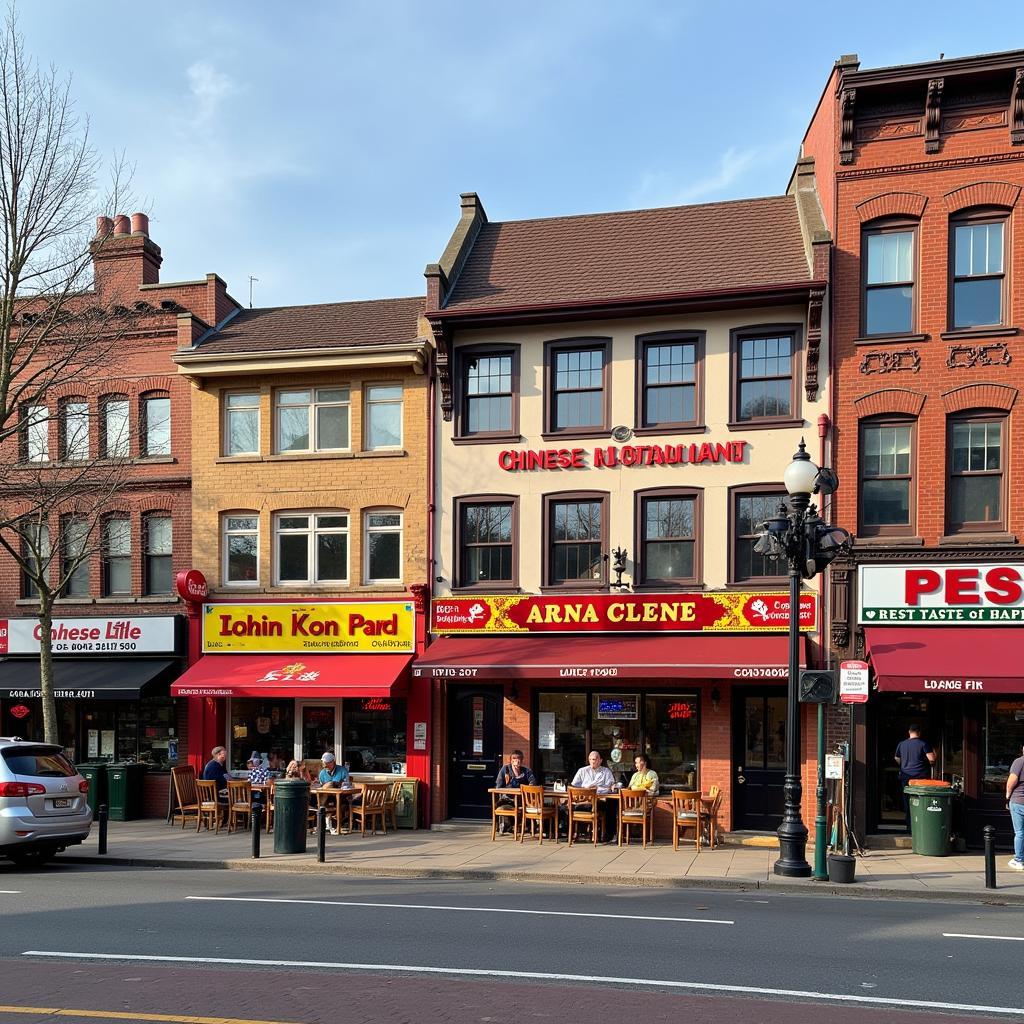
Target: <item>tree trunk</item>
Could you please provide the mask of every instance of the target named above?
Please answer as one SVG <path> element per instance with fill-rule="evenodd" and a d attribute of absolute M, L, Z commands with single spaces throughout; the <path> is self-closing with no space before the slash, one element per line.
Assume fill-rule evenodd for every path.
<path fill-rule="evenodd" d="M 51 629 L 52 623 L 52 602 L 44 598 L 40 602 L 39 616 L 40 630 L 40 694 L 43 716 L 45 743 L 60 744 L 59 730 L 53 681 L 53 662 Z"/>

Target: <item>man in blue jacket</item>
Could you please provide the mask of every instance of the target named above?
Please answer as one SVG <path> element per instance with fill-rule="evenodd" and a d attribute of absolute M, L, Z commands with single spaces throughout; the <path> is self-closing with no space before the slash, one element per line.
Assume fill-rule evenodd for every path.
<path fill-rule="evenodd" d="M 509 764 L 502 766 L 497 775 L 495 782 L 495 788 L 504 789 L 517 789 L 524 785 L 536 785 L 535 777 L 530 769 L 523 764 L 524 756 L 522 751 L 517 749 L 511 752 Z M 511 830 L 506 818 L 502 817 L 499 824 L 499 833 L 505 835 Z M 514 797 L 502 795 L 499 799 L 498 804 L 507 806 L 515 803 Z"/>

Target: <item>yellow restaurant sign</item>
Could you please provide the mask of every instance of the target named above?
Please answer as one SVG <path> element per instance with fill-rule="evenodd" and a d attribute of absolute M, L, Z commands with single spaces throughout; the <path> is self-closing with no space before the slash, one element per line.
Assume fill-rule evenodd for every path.
<path fill-rule="evenodd" d="M 203 629 L 203 650 L 208 653 L 346 653 L 414 653 L 415 617 L 412 602 L 311 602 L 302 604 L 268 603 L 224 604 L 204 604 Z"/>

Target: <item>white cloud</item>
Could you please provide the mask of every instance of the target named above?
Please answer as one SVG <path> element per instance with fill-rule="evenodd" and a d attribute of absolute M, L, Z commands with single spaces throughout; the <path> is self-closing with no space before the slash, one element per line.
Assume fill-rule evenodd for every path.
<path fill-rule="evenodd" d="M 188 80 L 189 90 L 195 103 L 194 121 L 198 124 L 206 124 L 213 120 L 224 100 L 236 93 L 238 89 L 231 77 L 206 62 L 200 61 L 189 66 L 186 72 Z"/>

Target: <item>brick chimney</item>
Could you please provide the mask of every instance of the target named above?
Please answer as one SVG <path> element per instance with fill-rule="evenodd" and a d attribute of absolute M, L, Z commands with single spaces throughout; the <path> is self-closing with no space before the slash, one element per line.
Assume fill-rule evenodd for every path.
<path fill-rule="evenodd" d="M 109 300 L 121 299 L 125 302 L 136 299 L 139 285 L 159 283 L 159 269 L 162 262 L 161 249 L 149 237 L 149 219 L 144 213 L 135 213 L 130 216 L 119 214 L 112 218 L 104 216 L 98 217 L 96 234 L 90 245 L 94 269 L 95 289 L 98 295 Z"/>

